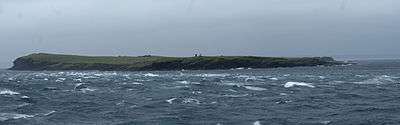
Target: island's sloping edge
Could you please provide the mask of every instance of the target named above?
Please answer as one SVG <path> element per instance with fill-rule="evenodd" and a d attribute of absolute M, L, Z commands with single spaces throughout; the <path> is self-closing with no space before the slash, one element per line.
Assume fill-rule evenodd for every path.
<path fill-rule="evenodd" d="M 252 68 L 256 69 L 267 68 L 288 67 L 311 66 L 317 66 L 324 65 L 322 66 L 344 65 L 348 63 L 337 61 L 330 57 L 307 57 L 295 58 L 273 57 L 240 56 L 214 56 L 192 57 L 172 57 L 152 56 L 130 57 L 126 56 L 122 57 L 120 56 L 116 57 L 108 56 L 89 56 L 67 55 L 55 54 L 37 53 L 17 58 L 13 63 L 15 64 L 9 70 L 26 70 L 35 71 L 50 70 L 89 70 L 112 71 L 154 71 L 158 70 L 162 71 L 171 70 L 220 70 L 240 68 Z"/>

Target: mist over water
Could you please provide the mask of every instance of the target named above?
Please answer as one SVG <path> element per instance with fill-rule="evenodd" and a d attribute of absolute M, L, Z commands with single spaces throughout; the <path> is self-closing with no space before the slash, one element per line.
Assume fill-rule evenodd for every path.
<path fill-rule="evenodd" d="M 0 70 L 0 124 L 7 124 L 20 125 L 28 123 L 45 125 L 60 124 L 143 124 L 158 124 L 171 125 L 176 124 L 247 125 L 288 124 L 341 125 L 346 124 L 363 124 L 367 125 L 386 124 L 400 124 L 398 109 L 399 100 L 400 66 L 398 62 L 388 61 L 362 61 L 359 65 L 327 67 L 307 67 L 264 69 L 244 69 L 197 71 L 140 72 L 111 72 L 89 71 L 45 71 L 37 72 Z"/>

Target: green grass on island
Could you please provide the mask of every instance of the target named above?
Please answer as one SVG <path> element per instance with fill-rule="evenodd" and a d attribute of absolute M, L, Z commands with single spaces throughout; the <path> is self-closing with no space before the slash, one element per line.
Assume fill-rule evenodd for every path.
<path fill-rule="evenodd" d="M 336 65 L 341 63 L 330 57 L 313 57 L 295 58 L 273 57 L 240 56 L 208 56 L 186 57 L 175 57 L 153 56 L 139 56 L 135 57 L 125 56 L 90 56 L 68 55 L 56 54 L 37 53 L 24 56 L 19 58 L 14 61 L 14 66 L 10 69 L 15 70 L 93 70 L 116 71 L 132 71 L 155 70 L 180 70 L 184 69 L 193 70 L 226 69 L 239 68 L 267 68 L 286 67 L 307 66 L 330 65 Z"/>

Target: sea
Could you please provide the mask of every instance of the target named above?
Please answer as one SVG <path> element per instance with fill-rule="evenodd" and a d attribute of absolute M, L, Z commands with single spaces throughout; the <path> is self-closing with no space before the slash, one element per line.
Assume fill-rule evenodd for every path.
<path fill-rule="evenodd" d="M 0 70 L 0 125 L 400 125 L 400 60 L 381 60 L 379 61 L 360 61 L 355 65 L 330 66 L 262 69 L 242 68 L 227 70 L 191 71 L 187 70 L 177 71 L 149 71 L 135 72 L 93 71 L 18 71 Z"/>

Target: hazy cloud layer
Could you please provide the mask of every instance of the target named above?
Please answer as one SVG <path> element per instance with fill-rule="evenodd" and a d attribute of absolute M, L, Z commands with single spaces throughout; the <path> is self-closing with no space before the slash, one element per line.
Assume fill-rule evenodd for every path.
<path fill-rule="evenodd" d="M 114 1 L 106 0 L 0 0 L 0 39 L 1 43 L 0 50 L 0 67 L 10 66 L 11 60 L 18 56 L 34 52 L 44 52 L 97 55 L 140 55 L 149 54 L 179 56 L 191 56 L 196 49 L 207 55 L 251 55 L 274 56 L 318 56 L 323 55 L 348 56 L 371 55 L 368 57 L 397 57 L 400 53 L 397 49 L 400 45 L 400 7 L 400 0 L 118 0 Z"/>

